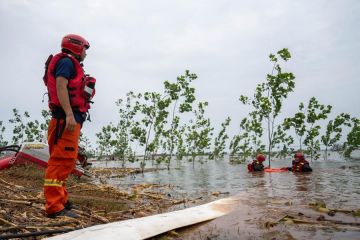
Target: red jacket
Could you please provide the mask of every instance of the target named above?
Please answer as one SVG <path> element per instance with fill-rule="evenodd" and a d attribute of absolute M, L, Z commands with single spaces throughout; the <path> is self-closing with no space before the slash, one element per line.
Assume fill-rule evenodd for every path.
<path fill-rule="evenodd" d="M 67 57 L 71 59 L 75 67 L 76 75 L 73 79 L 69 79 L 68 86 L 71 107 L 75 110 L 83 113 L 87 112 L 90 107 L 90 99 L 94 96 L 95 92 L 95 84 L 96 80 L 84 74 L 84 71 L 79 61 L 72 56 L 68 54 L 64 53 L 59 53 L 54 56 L 48 60 L 47 64 L 46 77 L 44 77 L 44 82 L 48 89 L 49 99 L 49 109 L 62 108 L 57 95 L 56 84 L 56 80 L 54 74 L 55 69 L 56 65 L 61 58 Z M 91 82 L 91 84 L 88 83 Z"/>
<path fill-rule="evenodd" d="M 309 162 L 304 159 L 303 160 L 297 161 L 294 160 L 292 163 L 292 171 L 295 172 L 308 172 L 312 171 L 311 167 L 309 166 Z"/>
<path fill-rule="evenodd" d="M 261 161 L 255 160 L 253 160 L 253 162 L 249 164 L 248 165 L 248 170 L 249 172 L 258 171 L 262 171 L 264 170 L 264 166 Z"/>

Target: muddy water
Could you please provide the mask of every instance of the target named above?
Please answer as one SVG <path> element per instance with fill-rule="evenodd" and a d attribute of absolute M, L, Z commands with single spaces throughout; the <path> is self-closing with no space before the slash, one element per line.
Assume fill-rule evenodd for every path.
<path fill-rule="evenodd" d="M 318 160 L 311 163 L 313 173 L 295 174 L 291 172 L 271 173 L 248 173 L 245 164 L 233 165 L 224 160 L 196 162 L 194 169 L 191 163 L 186 162 L 178 163 L 170 171 L 164 170 L 147 173 L 143 176 L 139 175 L 131 176 L 124 179 L 113 179 L 112 185 L 130 186 L 134 184 L 145 183 L 170 184 L 176 186 L 168 193 L 174 197 L 179 198 L 183 197 L 190 198 L 203 197 L 201 201 L 206 202 L 217 198 L 211 194 L 217 192 L 224 193 L 217 197 L 239 196 L 239 202 L 232 213 L 226 216 L 207 223 L 191 227 L 180 231 L 184 239 L 360 239 L 360 217 L 354 217 L 350 214 L 340 213 L 330 216 L 325 213 L 319 212 L 309 207 L 309 203 L 319 200 L 326 202 L 327 208 L 336 209 L 360 209 L 360 161 L 345 159 L 333 154 L 329 157 L 328 161 Z M 290 166 L 291 159 L 285 160 L 276 160 L 272 162 L 272 167 L 279 167 Z M 286 215 L 305 221 L 307 223 L 294 223 L 290 221 L 278 221 Z M 322 221 L 318 220 L 321 215 L 325 217 Z M 178 208 L 189 207 L 190 203 L 188 204 Z"/>

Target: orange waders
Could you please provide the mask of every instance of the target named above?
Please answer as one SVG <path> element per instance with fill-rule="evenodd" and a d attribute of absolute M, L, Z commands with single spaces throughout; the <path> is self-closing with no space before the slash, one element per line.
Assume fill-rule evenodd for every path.
<path fill-rule="evenodd" d="M 45 174 L 44 193 L 46 201 L 45 208 L 47 214 L 51 214 L 56 213 L 64 209 L 64 205 L 68 200 L 68 196 L 65 183 L 69 175 L 75 167 L 76 159 L 78 151 L 78 144 L 81 125 L 78 123 L 73 131 L 69 132 L 65 127 L 65 121 L 61 119 L 52 118 L 49 124 L 48 133 L 48 140 L 50 156 Z"/>

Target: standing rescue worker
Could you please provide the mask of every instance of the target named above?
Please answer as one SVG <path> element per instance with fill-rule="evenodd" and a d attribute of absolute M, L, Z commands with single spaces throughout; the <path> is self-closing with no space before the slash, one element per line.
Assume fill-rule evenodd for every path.
<path fill-rule="evenodd" d="M 87 40 L 78 35 L 73 34 L 69 34 L 63 37 L 61 44 L 61 52 L 54 56 L 50 55 L 45 65 L 45 74 L 43 80 L 48 89 L 49 101 L 49 105 L 52 115 L 48 129 L 48 140 L 50 156 L 45 174 L 44 189 L 45 201 L 45 209 L 47 216 L 53 218 L 59 216 L 78 217 L 75 213 L 71 211 L 72 205 L 68 198 L 68 194 L 65 185 L 66 180 L 75 167 L 76 160 L 78 153 L 78 143 L 80 134 L 80 130 L 90 107 L 91 100 L 95 93 L 95 79 L 84 73 L 82 62 L 83 62 L 86 56 L 86 51 L 90 46 Z"/>
<path fill-rule="evenodd" d="M 295 172 L 312 172 L 312 168 L 310 166 L 308 161 L 307 160 L 306 161 L 302 152 L 297 152 L 296 154 L 295 152 L 294 158 L 295 158 L 292 162 L 292 167 L 288 170 Z"/>
<path fill-rule="evenodd" d="M 263 162 L 264 162 L 266 158 L 265 155 L 261 154 L 258 154 L 256 157 L 256 158 L 252 163 L 248 164 L 248 170 L 249 172 L 260 171 L 264 171 L 264 167 Z"/>

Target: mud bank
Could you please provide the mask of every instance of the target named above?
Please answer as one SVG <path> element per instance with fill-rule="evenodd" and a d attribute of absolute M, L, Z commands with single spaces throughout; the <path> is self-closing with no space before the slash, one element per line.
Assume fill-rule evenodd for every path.
<path fill-rule="evenodd" d="M 29 164 L 21 166 L 15 166 L 0 172 L 0 238 L 32 237 L 38 239 L 77 229 L 99 224 L 146 216 L 164 212 L 168 208 L 186 201 L 185 199 L 175 199 L 166 194 L 166 190 L 173 187 L 169 185 L 147 184 L 137 184 L 130 188 L 121 188 L 121 186 L 111 186 L 106 183 L 106 179 L 114 175 L 119 176 L 125 176 L 129 174 L 136 174 L 142 172 L 137 169 L 92 169 L 94 178 L 78 178 L 73 176 L 68 179 L 67 186 L 70 198 L 76 208 L 74 211 L 81 217 L 78 219 L 73 219 L 64 217 L 53 219 L 47 218 L 44 211 L 43 183 L 44 169 Z"/>

